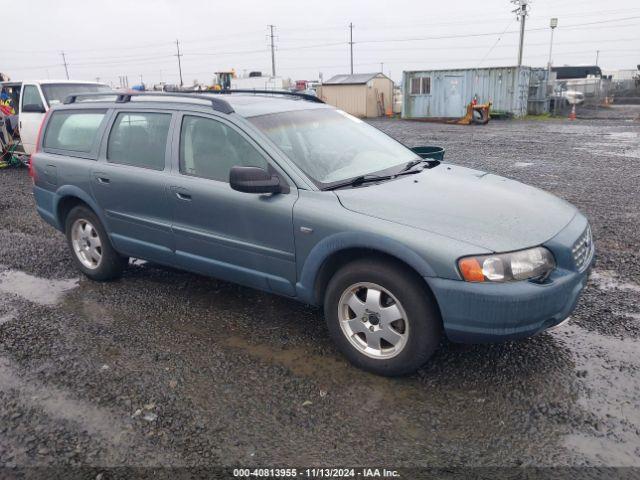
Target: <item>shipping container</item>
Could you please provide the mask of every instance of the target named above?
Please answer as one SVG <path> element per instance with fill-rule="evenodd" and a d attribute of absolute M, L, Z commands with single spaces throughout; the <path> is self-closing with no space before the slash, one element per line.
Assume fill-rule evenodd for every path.
<path fill-rule="evenodd" d="M 520 67 L 498 67 L 440 70 L 403 71 L 403 98 L 402 117 L 409 119 L 440 118 L 460 118 L 466 114 L 467 105 L 475 99 L 480 104 L 491 102 L 493 110 L 517 117 L 524 117 L 528 112 L 529 89 L 532 71 L 539 72 L 543 70 L 524 66 Z M 538 104 L 541 98 L 536 87 L 536 113 L 546 110 Z M 540 89 L 546 98 L 546 87 Z"/>

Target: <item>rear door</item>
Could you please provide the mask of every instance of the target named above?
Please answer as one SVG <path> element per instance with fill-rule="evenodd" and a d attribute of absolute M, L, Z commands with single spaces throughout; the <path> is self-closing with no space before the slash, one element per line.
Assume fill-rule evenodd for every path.
<path fill-rule="evenodd" d="M 297 190 L 257 144 L 236 126 L 222 118 L 193 114 L 184 114 L 175 133 L 173 152 L 174 158 L 169 191 L 172 225 L 175 235 L 176 259 L 184 268 L 231 281 L 287 295 L 293 295 L 296 276 L 292 217 L 294 204 L 298 197 Z M 259 195 L 234 191 L 229 184 L 229 174 L 232 166 L 259 166 L 280 175 L 282 181 L 291 185 L 289 193 Z"/>
<path fill-rule="evenodd" d="M 172 263 L 173 253 L 173 243 L 166 192 L 167 172 L 167 162 L 170 150 L 169 135 L 173 119 L 173 112 L 153 109 L 132 111 L 116 111 L 112 116 L 110 126 L 102 142 L 100 158 L 91 172 L 91 182 L 93 194 L 104 213 L 112 241 L 116 250 L 133 257 L 151 260 L 161 263 Z"/>
<path fill-rule="evenodd" d="M 21 91 L 19 110 L 19 122 L 20 138 L 26 154 L 30 154 L 33 152 L 37 138 L 38 132 L 46 111 L 46 104 L 39 85 L 35 84 L 24 84 Z"/>

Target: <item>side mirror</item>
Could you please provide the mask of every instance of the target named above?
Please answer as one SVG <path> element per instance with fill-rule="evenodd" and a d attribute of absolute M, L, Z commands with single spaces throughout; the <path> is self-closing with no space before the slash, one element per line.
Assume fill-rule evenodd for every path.
<path fill-rule="evenodd" d="M 22 112 L 27 113 L 45 113 L 46 111 L 43 105 L 41 104 L 26 104 L 22 106 Z"/>
<path fill-rule="evenodd" d="M 276 175 L 272 175 L 262 168 L 256 167 L 233 166 L 230 172 L 230 185 L 232 189 L 240 192 L 261 194 L 270 193 L 279 193 L 284 190 L 280 184 L 280 178 Z"/>

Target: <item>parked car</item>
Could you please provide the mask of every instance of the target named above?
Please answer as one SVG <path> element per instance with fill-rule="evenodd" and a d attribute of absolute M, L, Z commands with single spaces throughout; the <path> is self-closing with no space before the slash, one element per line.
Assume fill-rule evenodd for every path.
<path fill-rule="evenodd" d="M 65 234 L 74 261 L 81 272 L 95 280 L 117 279 L 132 257 L 200 273 L 324 307 L 329 333 L 341 351 L 357 366 L 385 376 L 414 372 L 434 354 L 443 334 L 455 342 L 486 342 L 526 337 L 561 323 L 572 313 L 595 253 L 588 221 L 576 208 L 551 194 L 506 178 L 420 156 L 367 123 L 310 97 L 270 94 L 161 94 L 106 96 L 86 103 L 80 96 L 50 109 L 31 163 L 37 209 L 43 219 Z M 424 157 L 442 150 L 421 148 Z M 256 325 L 259 329 L 260 311 L 256 309 Z"/>
<path fill-rule="evenodd" d="M 62 102 L 67 96 L 73 93 L 82 93 L 110 91 L 110 87 L 104 84 L 93 82 L 62 80 L 43 80 L 41 81 L 24 81 L 19 89 L 19 104 L 17 109 L 20 138 L 25 154 L 29 155 L 33 152 L 37 134 L 45 114 L 51 107 Z"/>

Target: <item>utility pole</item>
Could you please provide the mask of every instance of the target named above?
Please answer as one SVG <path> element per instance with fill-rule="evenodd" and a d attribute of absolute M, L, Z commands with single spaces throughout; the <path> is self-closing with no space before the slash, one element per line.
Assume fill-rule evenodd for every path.
<path fill-rule="evenodd" d="M 554 31 L 555 29 L 558 25 L 558 19 L 556 18 L 551 18 L 550 21 L 551 34 L 550 43 L 549 55 L 548 64 L 548 70 L 549 78 L 550 78 L 552 66 L 552 53 L 553 43 Z"/>
<path fill-rule="evenodd" d="M 63 60 L 66 76 L 67 81 L 69 78 L 68 65 L 66 59 L 65 52 L 63 51 L 62 50 L 61 55 Z"/>
<path fill-rule="evenodd" d="M 525 23 L 526 17 L 528 13 L 527 10 L 528 0 L 512 0 L 510 1 L 518 7 L 512 12 L 516 13 L 517 18 L 520 22 L 520 35 L 518 57 L 518 61 L 517 65 L 520 66 L 522 65 L 523 51 L 524 43 Z"/>
<path fill-rule="evenodd" d="M 352 76 L 354 72 L 353 67 L 353 43 L 354 45 L 353 38 L 353 24 L 351 23 L 349 24 L 350 36 L 349 44 L 350 46 L 350 72 Z"/>
<path fill-rule="evenodd" d="M 597 50 L 596 53 L 596 58 L 595 65 L 598 66 L 599 60 L 599 54 L 600 50 Z"/>
<path fill-rule="evenodd" d="M 177 54 L 179 71 L 180 83 L 180 87 L 184 86 L 183 85 L 183 81 L 181 65 L 181 58 L 182 54 L 180 53 L 179 40 L 176 40 Z"/>
<path fill-rule="evenodd" d="M 272 77 L 276 77 L 275 59 L 275 55 L 274 34 L 274 30 L 275 26 L 273 25 L 268 25 L 268 26 L 270 30 L 270 43 L 271 53 L 272 73 Z"/>
<path fill-rule="evenodd" d="M 383 73 L 384 73 L 384 62 L 381 62 L 380 65 L 380 72 Z"/>

